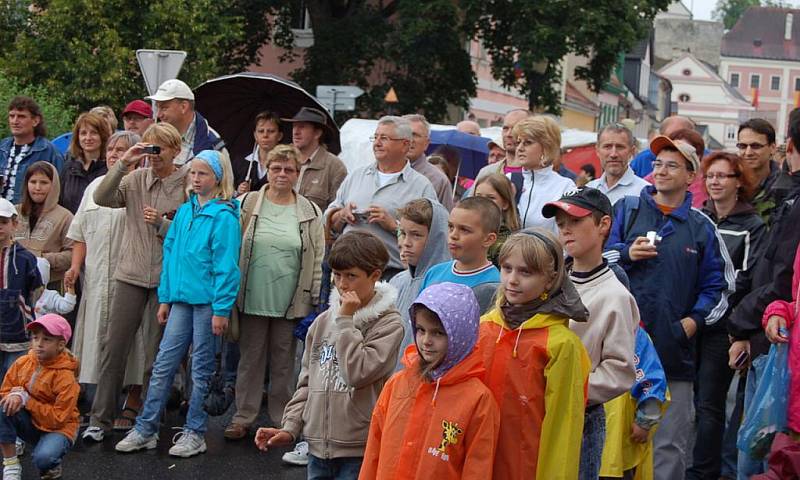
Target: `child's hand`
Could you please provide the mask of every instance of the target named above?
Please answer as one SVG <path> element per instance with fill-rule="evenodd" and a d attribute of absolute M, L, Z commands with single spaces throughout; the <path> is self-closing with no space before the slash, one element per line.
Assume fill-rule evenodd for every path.
<path fill-rule="evenodd" d="M 72 288 L 74 291 L 74 286 L 79 277 L 79 269 L 71 268 L 64 274 L 64 283 L 67 288 Z M 73 293 L 75 292 L 70 292 Z"/>
<path fill-rule="evenodd" d="M 170 308 L 170 304 L 160 304 L 157 314 L 157 320 L 160 325 L 166 325 L 169 314 Z"/>
<path fill-rule="evenodd" d="M 630 437 L 633 442 L 640 443 L 646 443 L 648 440 L 650 431 L 643 428 L 634 422 L 632 425 L 632 429 Z"/>
<path fill-rule="evenodd" d="M 75 286 L 74 282 L 70 284 L 66 284 L 65 282 L 65 292 L 69 294 L 75 295 Z"/>
<path fill-rule="evenodd" d="M 361 306 L 361 301 L 358 296 L 354 291 L 349 291 L 342 294 L 340 301 L 340 305 L 339 314 L 346 316 L 352 316 Z"/>
<path fill-rule="evenodd" d="M 255 437 L 255 443 L 259 450 L 266 452 L 270 448 L 285 446 L 290 445 L 294 440 L 293 436 L 288 432 L 279 429 L 262 427 L 257 430 Z"/>
<path fill-rule="evenodd" d="M 786 331 L 786 319 L 780 316 L 773 315 L 769 317 L 765 332 L 767 339 L 772 343 L 788 343 L 788 338 L 784 332 Z"/>
<path fill-rule="evenodd" d="M 6 395 L 0 402 L 0 407 L 7 417 L 14 416 L 21 410 L 22 406 L 22 398 L 18 395 Z"/>

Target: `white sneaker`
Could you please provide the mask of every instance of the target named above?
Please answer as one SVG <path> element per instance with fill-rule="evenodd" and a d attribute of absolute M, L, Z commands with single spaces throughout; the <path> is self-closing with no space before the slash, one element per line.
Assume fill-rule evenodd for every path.
<path fill-rule="evenodd" d="M 104 431 L 101 427 L 91 426 L 86 428 L 81 437 L 85 440 L 91 440 L 95 442 L 102 442 L 104 438 Z"/>
<path fill-rule="evenodd" d="M 204 437 L 194 432 L 188 430 L 184 430 L 177 433 L 173 438 L 174 445 L 168 450 L 170 455 L 184 458 L 188 458 L 201 453 L 205 453 L 207 449 Z"/>
<path fill-rule="evenodd" d="M 25 451 L 25 443 L 22 439 L 18 438 L 17 438 L 15 442 L 15 447 L 16 455 L 19 457 L 23 456 Z"/>
<path fill-rule="evenodd" d="M 14 463 L 10 464 L 4 464 L 3 471 L 3 480 L 21 480 L 22 476 L 22 467 L 20 462 L 17 459 Z"/>
<path fill-rule="evenodd" d="M 119 452 L 132 452 L 144 449 L 156 449 L 158 438 L 157 434 L 148 437 L 142 436 L 135 428 L 130 430 L 123 440 L 122 440 L 115 445 L 115 450 Z"/>
<path fill-rule="evenodd" d="M 286 452 L 282 457 L 282 461 L 293 465 L 304 466 L 308 465 L 308 443 L 304 441 L 296 443 L 294 450 L 290 452 Z"/>

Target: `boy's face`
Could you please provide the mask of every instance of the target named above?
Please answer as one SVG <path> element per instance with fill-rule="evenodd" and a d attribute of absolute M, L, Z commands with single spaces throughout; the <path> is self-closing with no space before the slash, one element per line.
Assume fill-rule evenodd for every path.
<path fill-rule="evenodd" d="M 611 220 L 609 216 L 603 216 L 598 225 L 591 214 L 581 218 L 570 215 L 559 209 L 556 213 L 556 222 L 559 232 L 559 239 L 568 255 L 579 260 L 594 250 L 602 250 L 605 239 L 609 232 Z"/>
<path fill-rule="evenodd" d="M 44 362 L 55 358 L 65 347 L 66 343 L 62 337 L 56 337 L 49 334 L 42 328 L 35 328 L 32 337 L 32 348 L 39 362 Z"/>
<path fill-rule="evenodd" d="M 463 263 L 473 263 L 486 256 L 488 249 L 496 240 L 496 234 L 484 232 L 479 212 L 455 207 L 450 214 L 448 224 L 448 249 L 453 258 Z"/>
<path fill-rule="evenodd" d="M 399 223 L 398 236 L 398 242 L 401 261 L 410 266 L 416 266 L 424 250 L 429 234 L 429 230 L 427 226 L 412 221 L 405 218 L 401 218 Z"/>
<path fill-rule="evenodd" d="M 0 244 L 6 243 L 12 238 L 17 226 L 17 222 L 16 218 L 0 217 Z"/>
<path fill-rule="evenodd" d="M 440 364 L 444 359 L 447 353 L 448 347 L 448 337 L 441 321 L 431 311 L 420 308 L 415 313 L 416 330 L 415 335 L 417 348 L 421 357 L 434 368 Z"/>
<path fill-rule="evenodd" d="M 355 292 L 361 302 L 362 306 L 366 304 L 373 296 L 375 283 L 380 279 L 381 273 L 378 269 L 370 274 L 358 268 L 354 267 L 343 270 L 332 269 L 334 283 L 340 296 L 347 292 Z"/>

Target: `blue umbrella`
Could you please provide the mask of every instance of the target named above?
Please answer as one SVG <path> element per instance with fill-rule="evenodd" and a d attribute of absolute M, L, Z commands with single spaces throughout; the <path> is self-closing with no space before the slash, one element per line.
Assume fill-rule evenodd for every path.
<path fill-rule="evenodd" d="M 446 145 L 456 148 L 459 152 L 461 158 L 461 162 L 459 167 L 458 176 L 475 179 L 480 169 L 488 163 L 488 143 L 490 139 L 484 137 L 480 137 L 468 134 L 467 134 L 454 129 L 450 130 L 431 130 L 431 143 L 425 154 L 431 154 L 437 147 Z"/>

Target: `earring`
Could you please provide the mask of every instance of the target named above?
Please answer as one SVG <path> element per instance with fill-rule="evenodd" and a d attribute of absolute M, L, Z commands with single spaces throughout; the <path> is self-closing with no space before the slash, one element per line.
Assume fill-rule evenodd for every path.
<path fill-rule="evenodd" d="M 547 292 L 543 292 L 539 297 L 540 300 L 545 301 L 549 298 L 549 296 Z"/>

